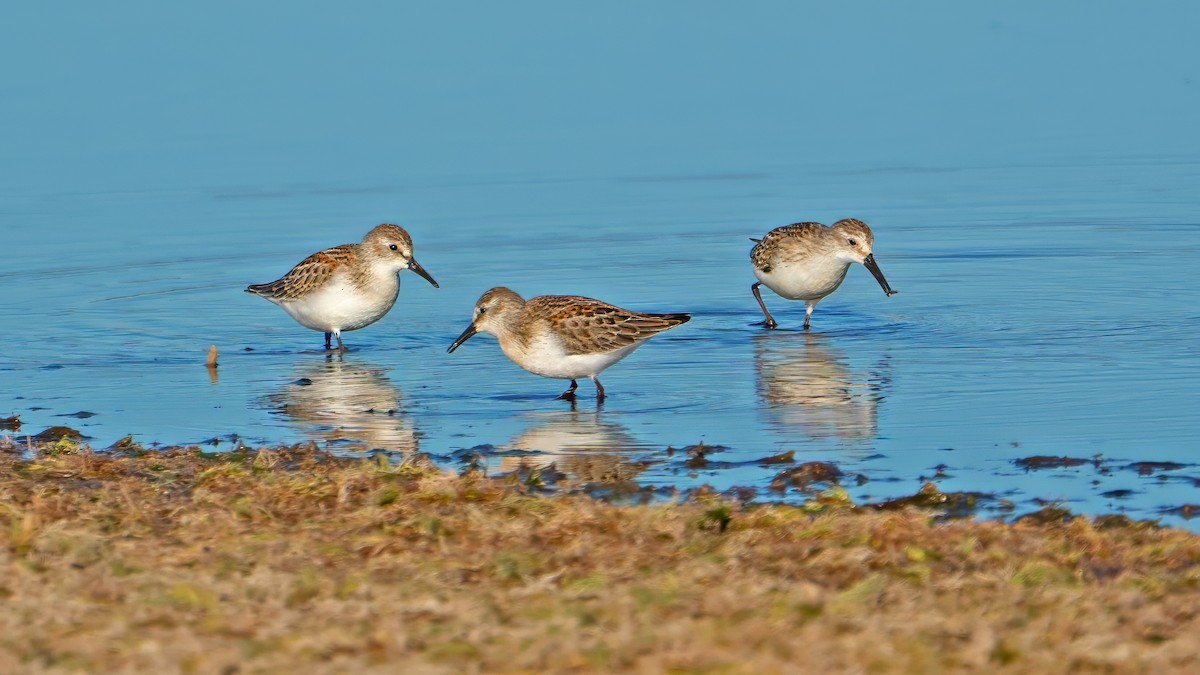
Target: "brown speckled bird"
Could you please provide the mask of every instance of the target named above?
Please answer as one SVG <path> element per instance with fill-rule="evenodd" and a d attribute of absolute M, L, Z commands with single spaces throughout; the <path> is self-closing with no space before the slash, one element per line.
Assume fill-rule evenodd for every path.
<path fill-rule="evenodd" d="M 377 321 L 385 315 L 394 304 L 399 292 L 399 273 L 406 269 L 414 271 L 436 287 L 438 282 L 414 260 L 412 238 L 403 228 L 392 224 L 382 224 L 372 229 L 360 243 L 340 245 L 317 252 L 304 259 L 285 275 L 276 281 L 248 286 L 246 292 L 263 297 L 280 306 L 299 323 L 308 328 L 324 332 L 326 350 L 331 348 L 331 337 L 336 336 L 339 351 L 344 348 L 340 332 L 360 329 Z"/>
<path fill-rule="evenodd" d="M 498 287 L 485 292 L 476 303 L 471 324 L 453 343 L 447 351 L 452 352 L 478 332 L 487 332 L 496 336 L 504 353 L 519 366 L 532 373 L 545 377 L 571 380 L 570 388 L 560 397 L 568 399 L 574 398 L 578 378 L 588 377 L 596 384 L 598 401 L 604 400 L 605 392 L 597 377 L 600 372 L 627 356 L 652 336 L 688 321 L 691 317 L 685 313 L 662 314 L 646 314 L 629 311 L 594 299 L 577 296 L 538 296 L 527 301 L 509 288 Z"/>
<path fill-rule="evenodd" d="M 750 287 L 765 316 L 764 326 L 774 329 L 777 325 L 760 296 L 759 286 L 764 284 L 782 298 L 806 301 L 805 329 L 810 328 L 810 317 L 817 303 L 835 291 L 842 283 L 852 262 L 863 264 L 873 275 L 888 296 L 895 294 L 877 265 L 872 252 L 873 233 L 863 221 L 843 218 L 831 227 L 816 222 L 803 222 L 776 228 L 761 239 L 751 239 L 756 243 L 750 253 L 755 275 L 759 280 Z"/>

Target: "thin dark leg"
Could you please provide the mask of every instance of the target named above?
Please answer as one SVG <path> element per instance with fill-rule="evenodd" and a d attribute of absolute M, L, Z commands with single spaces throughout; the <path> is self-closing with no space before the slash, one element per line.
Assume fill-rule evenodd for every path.
<path fill-rule="evenodd" d="M 601 403 L 605 400 L 606 396 L 604 388 L 600 382 L 597 378 L 593 377 L 592 379 L 595 384 L 597 391 L 597 402 Z"/>
<path fill-rule="evenodd" d="M 340 333 L 336 334 L 337 344 L 337 350 L 340 352 L 345 352 L 346 350 L 343 343 Z"/>
<path fill-rule="evenodd" d="M 324 332 L 325 347 L 326 351 L 331 350 L 331 344 L 332 332 Z"/>
<path fill-rule="evenodd" d="M 572 379 L 571 382 L 570 387 L 557 398 L 564 400 L 574 400 L 576 397 L 575 392 L 578 387 L 576 380 Z"/>
<path fill-rule="evenodd" d="M 760 282 L 756 282 L 751 287 L 752 292 L 765 316 L 764 326 L 769 329 L 773 329 L 777 327 L 777 324 L 767 309 L 759 291 Z"/>
<path fill-rule="evenodd" d="M 806 313 L 803 328 L 808 331 L 810 327 L 810 319 L 814 309 L 815 309 L 815 303 L 806 303 Z"/>

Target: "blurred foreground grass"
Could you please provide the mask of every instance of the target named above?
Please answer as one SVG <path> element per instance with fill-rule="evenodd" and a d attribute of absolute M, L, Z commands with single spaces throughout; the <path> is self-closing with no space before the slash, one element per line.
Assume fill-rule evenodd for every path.
<path fill-rule="evenodd" d="M 579 495 L 541 496 L 515 481 L 448 474 L 426 464 L 340 459 L 298 447 L 210 456 L 194 448 L 145 453 L 134 447 L 98 454 L 69 442 L 7 443 L 0 448 L 0 672 L 458 672 L 471 671 L 774 672 L 1200 672 L 1200 539 L 1190 533 L 1114 518 L 1100 520 L 1049 518 L 1011 524 L 963 520 L 935 524 L 932 511 L 913 508 L 891 511 L 857 508 L 835 490 L 805 507 L 745 506 L 713 497 L 653 506 L 617 506 Z"/>

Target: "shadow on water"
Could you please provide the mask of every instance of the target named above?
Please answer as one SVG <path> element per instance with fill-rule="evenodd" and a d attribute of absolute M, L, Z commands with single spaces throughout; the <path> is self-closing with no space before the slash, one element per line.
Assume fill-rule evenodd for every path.
<path fill-rule="evenodd" d="M 381 450 L 405 452 L 418 450 L 418 435 L 409 416 L 403 410 L 403 395 L 397 386 L 386 376 L 383 368 L 352 360 L 340 354 L 328 354 L 321 362 L 297 364 L 290 380 L 277 391 L 260 400 L 262 406 L 285 421 L 305 438 L 322 444 L 336 452 Z"/>
<path fill-rule="evenodd" d="M 567 411 L 530 415 L 534 422 L 504 446 L 510 449 L 536 451 L 549 458 L 581 453 L 598 452 L 627 453 L 647 447 L 636 439 L 626 427 L 610 419 L 600 410 L 575 409 Z"/>
<path fill-rule="evenodd" d="M 506 472 L 520 471 L 524 468 L 553 468 L 580 483 L 609 483 L 630 481 L 644 470 L 644 465 L 631 459 L 634 453 L 649 449 L 650 445 L 639 442 L 625 425 L 612 421 L 602 410 L 574 410 L 530 415 L 534 422 L 501 448 L 502 451 L 523 453 L 501 458 L 499 468 Z"/>
<path fill-rule="evenodd" d="M 856 448 L 868 449 L 879 435 L 878 409 L 885 396 L 890 381 L 886 360 L 870 371 L 856 371 L 848 365 L 846 354 L 828 338 L 818 334 L 798 332 L 782 333 L 771 332 L 754 336 L 754 360 L 757 395 L 762 404 L 761 410 L 768 425 L 785 436 L 819 439 L 836 439 Z"/>

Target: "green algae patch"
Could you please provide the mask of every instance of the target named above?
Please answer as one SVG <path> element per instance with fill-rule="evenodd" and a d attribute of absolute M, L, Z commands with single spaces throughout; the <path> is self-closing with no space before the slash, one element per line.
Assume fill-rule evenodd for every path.
<path fill-rule="evenodd" d="M 339 459 L 302 446 L 210 454 L 191 448 L 145 449 L 128 440 L 101 454 L 59 432 L 0 458 L 0 672 L 282 672 L 998 672 L 1133 671 L 1196 672 L 1200 662 L 1192 641 L 1200 620 L 1200 541 L 1190 533 L 1113 515 L 1089 520 L 1053 506 L 1010 523 L 971 519 L 981 496 L 927 488 L 909 498 L 878 504 L 856 505 L 826 466 L 814 465 L 783 475 L 788 488 L 818 486 L 802 506 L 747 504 L 703 490 L 685 501 L 639 505 L 608 503 L 583 494 L 544 495 L 543 480 L 443 472 L 422 459 Z"/>
<path fill-rule="evenodd" d="M 933 482 L 927 482 L 916 494 L 869 505 L 872 508 L 883 510 L 898 510 L 910 508 L 929 509 L 937 510 L 951 517 L 963 517 L 975 514 L 982 505 L 994 500 L 993 496 L 985 493 L 969 492 L 942 492 Z"/>

